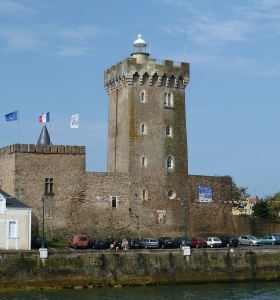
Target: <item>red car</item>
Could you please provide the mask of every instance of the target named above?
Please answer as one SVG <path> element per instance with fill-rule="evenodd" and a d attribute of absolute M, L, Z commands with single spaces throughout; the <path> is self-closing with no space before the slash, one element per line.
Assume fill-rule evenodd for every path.
<path fill-rule="evenodd" d="M 86 235 L 82 234 L 78 234 L 76 235 L 75 235 L 70 239 L 69 244 L 70 247 L 74 247 L 74 249 L 83 248 L 87 248 L 88 243 L 88 239 Z"/>
<path fill-rule="evenodd" d="M 206 248 L 207 244 L 206 240 L 203 238 L 197 237 L 193 237 L 195 238 L 191 238 L 190 243 L 190 247 L 196 248 L 200 248 L 202 247 Z"/>

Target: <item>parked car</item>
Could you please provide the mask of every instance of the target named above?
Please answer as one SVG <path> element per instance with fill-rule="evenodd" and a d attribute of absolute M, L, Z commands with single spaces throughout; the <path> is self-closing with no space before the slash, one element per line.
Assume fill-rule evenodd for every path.
<path fill-rule="evenodd" d="M 155 238 L 143 238 L 140 242 L 141 249 L 142 248 L 147 248 L 145 249 L 152 248 L 158 248 L 159 246 L 158 240 Z"/>
<path fill-rule="evenodd" d="M 140 242 L 139 238 L 127 238 L 126 241 L 127 239 L 127 244 L 130 249 L 139 249 L 140 247 Z"/>
<path fill-rule="evenodd" d="M 33 237 L 31 240 L 31 247 L 36 248 L 41 248 L 42 246 L 42 239 L 43 241 L 42 237 Z M 44 240 L 44 247 L 47 248 L 47 241 L 45 237 Z"/>
<path fill-rule="evenodd" d="M 260 239 L 261 243 L 264 244 L 269 244 L 274 245 L 278 244 L 279 246 L 280 242 L 280 238 L 275 236 L 269 235 L 266 236 Z"/>
<path fill-rule="evenodd" d="M 181 237 L 183 236 L 174 238 L 173 243 L 174 247 L 179 248 L 181 248 L 185 246 L 185 237 Z M 188 238 L 186 238 L 186 246 L 190 246 L 190 239 Z"/>
<path fill-rule="evenodd" d="M 239 245 L 243 245 L 242 244 L 246 245 L 255 246 L 259 246 L 261 245 L 261 241 L 255 237 L 250 235 L 241 235 L 238 239 Z"/>
<path fill-rule="evenodd" d="M 159 247 L 163 249 L 166 248 L 172 248 L 174 247 L 173 240 L 171 237 L 161 237 L 158 239 Z"/>
<path fill-rule="evenodd" d="M 208 237 L 206 238 L 207 246 L 208 247 L 212 247 L 210 248 L 216 247 L 220 247 L 222 246 L 222 242 L 219 238 L 215 237 Z"/>
<path fill-rule="evenodd" d="M 69 243 L 70 247 L 74 247 L 74 249 L 83 248 L 87 248 L 88 246 L 88 239 L 86 235 L 82 234 L 78 234 L 74 235 L 70 240 Z"/>
<path fill-rule="evenodd" d="M 219 237 L 222 242 L 222 246 L 227 247 L 238 247 L 238 238 L 236 236 L 230 235 L 224 235 Z"/>
<path fill-rule="evenodd" d="M 116 238 L 107 238 L 105 241 L 106 249 L 110 249 L 114 250 L 118 249 L 121 250 L 122 248 L 122 241 L 120 239 Z"/>
<path fill-rule="evenodd" d="M 268 235 L 277 236 L 275 237 L 280 237 L 280 233 L 268 233 L 270 234 L 266 234 Z"/>
<path fill-rule="evenodd" d="M 90 240 L 89 238 L 88 245 L 87 243 L 88 248 L 93 249 L 106 249 L 105 243 L 102 239 L 98 238 L 91 238 Z"/>
<path fill-rule="evenodd" d="M 191 238 L 190 241 L 190 247 L 197 248 L 205 247 L 204 248 L 207 246 L 207 242 L 206 242 L 205 238 L 195 237 L 193 238 Z"/>

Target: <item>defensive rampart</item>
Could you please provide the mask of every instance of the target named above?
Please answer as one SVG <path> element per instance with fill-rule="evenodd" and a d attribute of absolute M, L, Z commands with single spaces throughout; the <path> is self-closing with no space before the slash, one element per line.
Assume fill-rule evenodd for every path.
<path fill-rule="evenodd" d="M 278 248 L 265 249 L 249 248 L 219 249 L 193 249 L 190 256 L 184 256 L 182 250 L 160 250 L 96 251 L 75 250 L 59 251 L 49 251 L 49 258 L 45 260 L 40 260 L 38 251 L 14 252 L 0 251 L 0 290 L 26 290 L 76 288 L 89 288 L 110 286 L 137 285 L 178 284 L 239 282 L 254 281 L 278 281 L 280 277 L 280 252 Z"/>

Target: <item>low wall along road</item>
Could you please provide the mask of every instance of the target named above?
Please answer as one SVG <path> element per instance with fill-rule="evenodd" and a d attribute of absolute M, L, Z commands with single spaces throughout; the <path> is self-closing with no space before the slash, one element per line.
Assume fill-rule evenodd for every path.
<path fill-rule="evenodd" d="M 68 250 L 49 250 L 47 259 L 40 259 L 39 251 L 0 251 L 0 290 L 24 290 L 78 288 L 90 288 L 101 286 L 142 285 L 173 284 L 230 282 L 255 281 L 261 280 L 268 281 L 275 281 L 280 279 L 280 248 L 265 249 L 249 247 L 244 248 L 204 249 L 191 249 L 191 256 L 183 256 L 183 250 L 148 250 L 106 251 Z"/>

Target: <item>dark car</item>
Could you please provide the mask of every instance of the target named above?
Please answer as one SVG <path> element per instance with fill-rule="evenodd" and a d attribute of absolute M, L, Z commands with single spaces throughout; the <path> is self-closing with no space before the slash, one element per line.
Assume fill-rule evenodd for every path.
<path fill-rule="evenodd" d="M 41 248 L 42 246 L 42 237 L 33 237 L 31 240 L 31 246 L 34 248 Z M 47 241 L 45 237 L 44 240 L 44 247 L 47 248 Z"/>
<path fill-rule="evenodd" d="M 139 249 L 140 247 L 140 239 L 138 238 L 128 238 L 126 239 L 127 241 L 128 248 L 133 249 Z"/>
<path fill-rule="evenodd" d="M 106 249 L 116 249 L 114 250 L 118 249 L 121 250 L 122 248 L 122 241 L 120 239 L 114 238 L 107 238 L 105 241 L 105 245 Z"/>
<path fill-rule="evenodd" d="M 181 248 L 185 246 L 185 237 L 176 237 L 173 241 L 173 243 L 174 247 Z M 188 237 L 186 240 L 186 246 L 190 246 L 190 240 Z"/>
<path fill-rule="evenodd" d="M 239 241 L 238 243 L 238 238 L 236 236 L 230 235 L 226 235 L 219 237 L 222 242 L 222 247 L 238 247 Z"/>
<path fill-rule="evenodd" d="M 172 248 L 174 247 L 173 243 L 173 239 L 170 237 L 161 237 L 159 239 L 158 238 L 159 248 L 163 248 L 161 249 L 168 248 Z"/>
<path fill-rule="evenodd" d="M 93 249 L 106 249 L 106 247 L 105 243 L 102 239 L 98 238 L 91 238 L 88 242 L 88 248 Z"/>
<path fill-rule="evenodd" d="M 190 242 L 190 246 L 194 248 L 199 248 L 203 247 L 206 248 L 207 246 L 207 242 L 205 238 L 195 237 L 193 238 L 191 238 Z"/>

